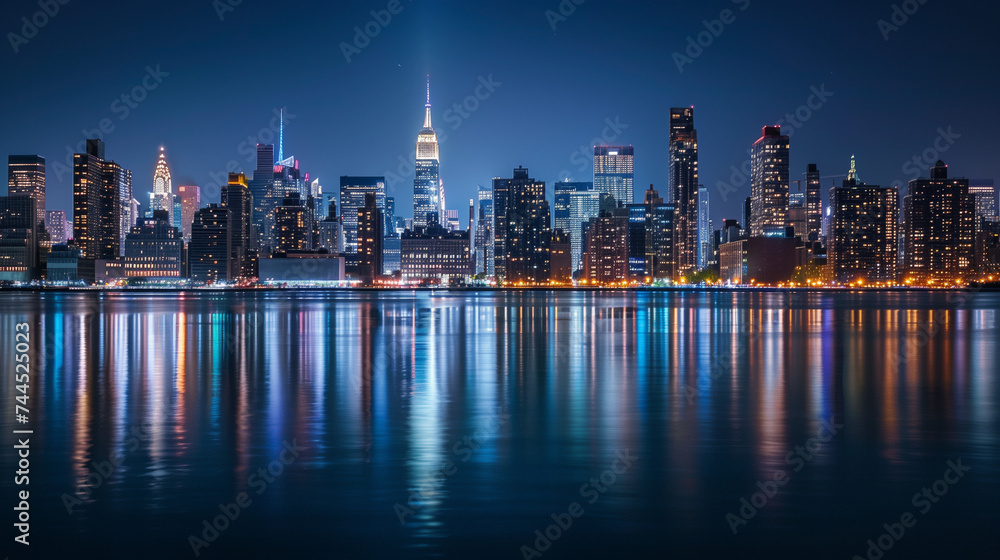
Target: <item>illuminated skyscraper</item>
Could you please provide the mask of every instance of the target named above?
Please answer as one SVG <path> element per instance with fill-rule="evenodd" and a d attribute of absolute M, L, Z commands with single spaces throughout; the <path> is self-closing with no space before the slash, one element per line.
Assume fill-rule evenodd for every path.
<path fill-rule="evenodd" d="M 634 163 L 634 148 L 630 146 L 594 146 L 594 188 L 603 194 L 610 194 L 620 205 L 627 205 L 633 203 Z"/>
<path fill-rule="evenodd" d="M 676 231 L 673 240 L 676 263 L 676 273 L 680 276 L 688 276 L 698 268 L 700 248 L 699 241 L 699 208 L 698 204 L 699 170 L 698 139 L 694 125 L 693 108 L 671 108 L 670 113 L 669 167 L 669 189 L 668 202 L 675 205 L 677 209 L 675 224 Z"/>
<path fill-rule="evenodd" d="M 599 215 L 601 192 L 595 189 L 593 182 L 557 182 L 554 187 L 555 197 L 554 228 L 562 230 L 568 236 L 571 246 L 570 256 L 574 273 L 582 268 L 582 257 L 584 250 L 583 225 Z"/>
<path fill-rule="evenodd" d="M 370 193 L 375 195 L 377 207 L 384 212 L 386 203 L 385 182 L 385 177 L 360 177 L 342 176 L 340 184 L 340 201 L 344 242 L 344 253 L 348 255 L 356 255 L 358 251 L 358 214 L 365 204 L 365 195 Z"/>
<path fill-rule="evenodd" d="M 785 230 L 788 204 L 789 162 L 789 136 L 781 134 L 780 126 L 763 127 L 763 136 L 754 143 L 751 152 L 752 169 L 751 174 L 751 190 L 752 212 L 750 227 L 750 236 L 783 236 Z"/>
<path fill-rule="evenodd" d="M 36 206 L 36 216 L 40 221 L 45 217 L 46 185 L 46 175 L 45 158 L 35 155 L 11 155 L 8 159 L 8 187 L 10 196 L 29 196 L 34 202 Z"/>
<path fill-rule="evenodd" d="M 234 274 L 233 278 L 253 278 L 257 276 L 256 271 L 257 254 L 251 246 L 252 218 L 252 196 L 249 189 L 246 176 L 241 173 L 230 173 L 228 184 L 222 188 L 221 204 L 230 210 L 229 223 L 231 234 L 231 266 Z"/>
<path fill-rule="evenodd" d="M 545 183 L 529 177 L 527 169 L 520 167 L 515 170 L 511 179 L 494 179 L 495 241 L 495 271 L 498 282 L 502 285 L 533 284 L 545 284 L 549 283 L 550 261 L 551 216 L 548 203 L 545 198 Z"/>
<path fill-rule="evenodd" d="M 697 206 L 698 212 L 697 219 L 698 267 L 699 270 L 706 268 L 712 260 L 714 255 L 713 240 L 713 232 L 712 223 L 710 217 L 710 203 L 708 190 L 703 186 L 699 186 L 697 193 Z"/>
<path fill-rule="evenodd" d="M 72 234 L 72 226 L 67 220 L 65 211 L 61 210 L 54 210 L 52 211 L 47 211 L 45 215 L 45 227 L 50 237 L 52 245 L 65 245 Z"/>
<path fill-rule="evenodd" d="M 124 238 L 130 229 L 132 206 L 132 173 L 114 162 L 104 160 L 105 147 L 103 141 L 96 139 L 86 141 L 86 153 L 74 155 L 74 238 L 84 260 L 117 260 L 122 256 Z M 88 272 L 83 275 L 85 279 L 94 280 Z"/>
<path fill-rule="evenodd" d="M 977 228 L 984 221 L 998 221 L 997 198 L 997 193 L 995 189 L 994 180 L 973 179 L 969 181 L 969 193 L 975 196 L 977 221 Z"/>
<path fill-rule="evenodd" d="M 675 221 L 677 213 L 675 204 L 666 204 L 652 185 L 645 193 L 644 200 L 646 219 L 646 240 L 645 245 L 647 265 L 647 272 L 654 280 L 663 280 L 672 281 L 676 275 L 676 252 L 674 238 L 676 234 Z"/>
<path fill-rule="evenodd" d="M 189 248 L 190 276 L 194 281 L 211 283 L 228 281 L 236 275 L 230 259 L 232 252 L 232 234 L 229 227 L 230 213 L 229 208 L 214 204 L 210 205 L 196 212 L 192 228 L 192 238 Z"/>
<path fill-rule="evenodd" d="M 477 226 L 475 230 L 475 242 L 476 274 L 484 274 L 488 277 L 493 277 L 495 268 L 495 251 L 493 231 L 494 225 L 493 194 L 492 189 L 479 186 L 478 191 L 479 205 Z"/>
<path fill-rule="evenodd" d="M 376 193 L 365 193 L 363 206 L 358 212 L 359 277 L 363 286 L 373 286 L 377 277 L 383 273 L 384 263 L 384 210 L 378 207 Z"/>
<path fill-rule="evenodd" d="M 150 206 L 148 216 L 152 217 L 152 212 L 159 210 L 167 211 L 169 216 L 168 223 L 174 224 L 174 212 L 171 174 L 165 158 L 165 148 L 161 147 L 161 151 L 159 157 L 154 173 L 153 186 L 153 190 L 150 196 Z"/>
<path fill-rule="evenodd" d="M 262 253 L 268 251 L 273 245 L 274 209 L 277 203 L 275 194 L 273 190 L 274 182 L 274 146 L 270 144 L 256 144 L 256 167 L 253 173 L 253 179 L 248 182 L 253 202 L 252 220 L 254 248 Z"/>
<path fill-rule="evenodd" d="M 868 283 L 896 281 L 898 268 L 898 233 L 899 199 L 897 188 L 867 185 L 858 181 L 856 169 L 853 156 L 851 171 L 843 186 L 832 189 L 830 202 L 833 212 L 828 240 L 828 262 L 831 267 L 834 280 L 843 283 L 850 283 L 861 280 Z"/>
<path fill-rule="evenodd" d="M 427 227 L 428 223 L 428 214 L 437 214 L 437 221 L 441 223 L 441 213 L 443 209 L 441 202 L 442 187 L 440 177 L 439 143 L 432 125 L 430 95 L 430 85 L 428 79 L 424 126 L 419 133 L 416 148 L 416 159 L 414 189 L 414 224 L 415 228 Z"/>
<path fill-rule="evenodd" d="M 819 242 L 822 232 L 823 210 L 820 173 L 816 164 L 809 164 L 807 169 L 806 178 L 806 224 L 807 230 L 803 240 L 810 242 Z"/>

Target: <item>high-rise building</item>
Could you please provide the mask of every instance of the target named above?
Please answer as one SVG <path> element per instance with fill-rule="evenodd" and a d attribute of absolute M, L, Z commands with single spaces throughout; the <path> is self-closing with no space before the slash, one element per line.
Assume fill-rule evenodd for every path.
<path fill-rule="evenodd" d="M 323 220 L 318 222 L 318 232 L 317 249 L 324 250 L 332 254 L 340 254 L 342 250 L 340 242 L 341 238 L 340 231 L 340 219 L 337 213 L 337 207 L 334 199 L 330 196 L 327 215 Z"/>
<path fill-rule="evenodd" d="M 527 169 L 520 167 L 515 170 L 511 179 L 494 179 L 495 243 L 495 271 L 499 285 L 540 285 L 549 283 L 550 261 L 551 216 L 548 203 L 545 197 L 545 183 L 529 177 Z"/>
<path fill-rule="evenodd" d="M 647 269 L 646 228 L 647 224 L 645 204 L 630 204 L 626 206 L 628 213 L 628 273 L 630 281 L 643 282 L 647 274 Z"/>
<path fill-rule="evenodd" d="M 785 232 L 788 202 L 789 166 L 789 136 L 781 134 L 781 126 L 768 126 L 763 128 L 763 136 L 754 143 L 751 152 L 751 187 L 752 213 L 750 225 L 750 236 L 774 236 L 783 237 Z"/>
<path fill-rule="evenodd" d="M 583 225 L 598 216 L 601 192 L 594 188 L 594 182 L 557 182 L 554 187 L 555 196 L 554 201 L 554 228 L 563 230 L 570 240 L 571 246 L 571 260 L 574 273 L 582 267 L 583 241 Z"/>
<path fill-rule="evenodd" d="M 792 228 L 795 236 L 799 237 L 805 240 L 808 235 L 808 218 L 807 197 L 806 193 L 799 192 L 789 193 L 789 199 L 787 217 L 787 226 Z"/>
<path fill-rule="evenodd" d="M 676 255 L 675 235 L 678 230 L 675 226 L 675 220 L 678 215 L 676 204 L 666 204 L 651 184 L 644 197 L 644 202 L 646 217 L 646 241 L 645 245 L 648 274 L 655 280 L 672 280 L 679 276 L 676 267 Z"/>
<path fill-rule="evenodd" d="M 74 238 L 84 260 L 118 260 L 122 255 L 124 237 L 132 220 L 132 173 L 112 161 L 104 161 L 105 146 L 102 140 L 90 139 L 86 143 L 86 153 L 74 155 Z M 91 279 L 87 273 L 84 278 Z"/>
<path fill-rule="evenodd" d="M 230 209 L 229 224 L 231 235 L 231 265 L 235 275 L 231 279 L 241 278 L 248 279 L 257 277 L 257 254 L 251 244 L 253 203 L 246 176 L 242 173 L 230 173 L 227 185 L 222 188 L 221 199 L 221 205 Z"/>
<path fill-rule="evenodd" d="M 450 231 L 456 231 L 460 230 L 460 224 L 457 210 L 444 210 L 442 216 L 441 224 Z"/>
<path fill-rule="evenodd" d="M 697 257 L 697 266 L 698 270 L 702 270 L 706 268 L 712 260 L 714 254 L 713 243 L 713 230 L 710 215 L 710 203 L 708 190 L 703 186 L 699 186 L 697 193 L 697 246 L 698 250 Z"/>
<path fill-rule="evenodd" d="M 817 164 L 809 164 L 807 168 L 806 177 L 806 225 L 807 229 L 803 238 L 806 242 L 816 243 L 820 241 L 822 231 L 823 209 L 821 189 L 821 179 Z"/>
<path fill-rule="evenodd" d="M 634 148 L 630 146 L 594 146 L 594 188 L 603 194 L 610 194 L 621 206 L 633 203 L 634 173 Z"/>
<path fill-rule="evenodd" d="M 41 221 L 45 216 L 46 190 L 46 163 L 43 157 L 36 155 L 11 155 L 8 159 L 8 188 L 10 196 L 28 196 L 34 201 L 36 208 L 36 217 Z"/>
<path fill-rule="evenodd" d="M 377 277 L 383 273 L 385 228 L 384 224 L 383 209 L 378 206 L 376 193 L 366 193 L 364 206 L 358 211 L 359 277 L 363 286 L 374 286 Z"/>
<path fill-rule="evenodd" d="M 230 259 L 232 252 L 232 237 L 229 225 L 230 219 L 230 209 L 213 203 L 196 212 L 192 228 L 192 239 L 189 246 L 190 275 L 193 281 L 205 283 L 227 282 L 233 278 L 237 267 L 233 266 Z"/>
<path fill-rule="evenodd" d="M 293 190 L 287 192 L 282 202 L 275 210 L 275 253 L 301 252 L 310 250 L 310 241 L 312 228 L 309 220 L 310 214 L 301 197 L 299 192 Z"/>
<path fill-rule="evenodd" d="M 181 203 L 181 219 L 180 221 L 183 238 L 186 242 L 190 242 L 191 230 L 195 213 L 201 206 L 201 195 L 199 186 L 179 186 L 178 193 Z"/>
<path fill-rule="evenodd" d="M 383 219 L 385 230 L 383 236 L 390 236 L 395 234 L 395 197 L 385 197 L 385 207 Z"/>
<path fill-rule="evenodd" d="M 908 193 L 904 200 L 903 219 L 904 251 L 904 274 L 915 281 L 933 280 L 948 281 L 971 277 L 975 272 L 974 254 L 976 233 L 976 195 L 969 193 L 969 181 L 965 179 L 948 179 L 948 166 L 940 160 L 930 169 L 930 179 L 916 179 L 909 182 Z"/>
<path fill-rule="evenodd" d="M 478 222 L 475 232 L 475 251 L 476 265 L 475 270 L 476 274 L 483 274 L 487 277 L 493 277 L 495 268 L 494 212 L 492 188 L 485 188 L 479 185 L 478 190 L 479 207 Z"/>
<path fill-rule="evenodd" d="M 675 219 L 676 232 L 673 239 L 677 276 L 686 276 L 696 271 L 699 261 L 699 208 L 698 199 L 699 177 L 699 163 L 697 131 L 694 126 L 694 108 L 670 108 L 669 169 L 669 189 L 668 202 L 676 205 L 678 214 Z"/>
<path fill-rule="evenodd" d="M 587 248 L 585 254 L 585 276 L 588 284 L 595 286 L 609 286 L 629 281 L 629 252 L 628 248 L 629 228 L 629 210 L 620 206 L 619 208 L 602 210 L 601 215 L 591 221 L 588 231 Z"/>
<path fill-rule="evenodd" d="M 158 210 L 167 211 L 169 215 L 169 223 L 173 224 L 174 220 L 174 214 L 172 180 L 170 171 L 165 158 L 165 148 L 162 146 L 158 161 L 155 168 L 153 182 L 153 189 L 150 194 L 149 217 L 154 212 Z"/>
<path fill-rule="evenodd" d="M 969 182 L 969 193 L 975 196 L 977 221 L 977 227 L 980 227 L 983 221 L 995 221 L 1000 220 L 1000 215 L 998 215 L 997 194 L 995 187 L 994 180 L 990 179 L 971 179 Z"/>
<path fill-rule="evenodd" d="M 428 79 L 424 125 L 419 133 L 416 148 L 416 153 L 414 189 L 414 212 L 413 216 L 415 229 L 428 226 L 428 214 L 436 214 L 438 223 L 442 223 L 441 214 L 443 207 L 440 200 L 442 189 L 440 178 L 440 162 L 439 145 L 436 134 L 432 126 L 430 92 L 430 85 Z"/>
<path fill-rule="evenodd" d="M 140 218 L 137 225 L 132 228 L 125 241 L 124 272 L 126 277 L 157 278 L 178 278 L 183 276 L 183 240 L 180 231 L 168 223 L 168 212 L 157 210 L 151 218 Z"/>
<path fill-rule="evenodd" d="M 828 263 L 835 281 L 844 284 L 860 281 L 868 283 L 896 282 L 898 278 L 898 255 L 899 237 L 898 233 L 899 201 L 898 189 L 894 187 L 882 187 L 859 182 L 853 156 L 852 169 L 842 186 L 831 190 L 831 205 L 833 212 L 828 242 Z"/>
<path fill-rule="evenodd" d="M 252 220 L 253 232 L 253 247 L 261 254 L 268 253 L 273 246 L 274 220 L 274 209 L 279 201 L 274 190 L 274 146 L 270 144 L 256 144 L 256 167 L 253 173 L 253 179 L 248 182 L 253 204 Z"/>
<path fill-rule="evenodd" d="M 340 201 L 345 254 L 354 255 L 358 254 L 358 211 L 364 207 L 366 194 L 375 194 L 377 207 L 384 212 L 386 207 L 385 177 L 360 177 L 342 176 L 340 182 Z"/>
<path fill-rule="evenodd" d="M 45 218 L 45 228 L 49 234 L 52 245 L 65 245 L 71 237 L 72 230 L 72 226 L 67 220 L 65 211 L 61 210 L 46 211 Z"/>
<path fill-rule="evenodd" d="M 437 225 L 432 225 L 426 228 L 419 228 L 404 231 L 401 241 L 401 268 L 403 280 L 408 282 L 425 281 L 437 281 L 443 284 L 464 278 L 469 274 L 471 259 L 468 230 L 450 232 Z"/>
<path fill-rule="evenodd" d="M 17 195 L 13 196 L 0 196 L 0 280 L 26 282 L 40 276 L 38 254 L 40 223 L 36 215 L 36 201 L 29 195 Z"/>

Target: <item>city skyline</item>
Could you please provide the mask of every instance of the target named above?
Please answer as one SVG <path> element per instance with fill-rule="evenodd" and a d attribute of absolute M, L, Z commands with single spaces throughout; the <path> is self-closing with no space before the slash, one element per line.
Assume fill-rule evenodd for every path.
<path fill-rule="evenodd" d="M 340 175 L 385 175 L 388 192 L 402 209 L 410 203 L 412 133 L 419 124 L 412 108 L 424 97 L 426 75 L 431 75 L 439 101 L 432 117 L 440 126 L 442 178 L 453 200 L 476 198 L 475 188 L 521 163 L 550 187 L 558 181 L 588 181 L 591 162 L 585 148 L 596 138 L 636 148 L 635 191 L 652 184 L 667 194 L 667 107 L 694 105 L 698 111 L 700 174 L 712 198 L 712 219 L 739 218 L 741 201 L 749 194 L 749 177 L 741 177 L 747 147 L 762 126 L 781 123 L 792 132 L 790 181 L 802 179 L 808 162 L 839 173 L 849 155 L 858 153 L 874 183 L 904 186 L 917 170 L 925 178 L 934 162 L 941 157 L 967 177 L 996 177 L 995 142 L 976 109 L 990 104 L 977 100 L 989 87 L 951 87 L 946 95 L 934 87 L 886 111 L 875 65 L 858 53 L 875 47 L 910 52 L 897 73 L 897 83 L 917 91 L 932 78 L 928 71 L 935 60 L 948 59 L 959 84 L 989 82 L 997 78 L 973 75 L 963 54 L 977 51 L 978 36 L 932 49 L 919 43 L 921 35 L 955 17 L 941 7 L 925 6 L 886 41 L 876 22 L 891 15 L 869 5 L 852 10 L 808 6 L 818 26 L 857 29 L 859 43 L 839 45 L 835 52 L 807 45 L 794 58 L 814 56 L 806 72 L 789 72 L 774 80 L 740 85 L 741 47 L 767 17 L 785 18 L 782 8 L 734 1 L 735 20 L 693 58 L 685 38 L 695 38 L 719 17 L 706 7 L 672 6 L 668 32 L 653 46 L 647 31 L 624 41 L 637 52 L 668 62 L 651 66 L 653 83 L 640 89 L 595 85 L 571 95 L 529 87 L 548 63 L 527 59 L 524 73 L 513 73 L 511 65 L 527 47 L 486 52 L 478 41 L 462 43 L 466 50 L 452 48 L 466 35 L 460 24 L 492 17 L 500 34 L 519 20 L 531 31 L 529 43 L 578 45 L 627 16 L 597 2 L 580 5 L 564 22 L 546 17 L 547 7 L 514 2 L 507 11 L 486 5 L 448 10 L 449 2 L 436 6 L 408 2 L 377 37 L 348 63 L 336 48 L 372 19 L 369 10 L 326 7 L 343 30 L 327 59 L 289 57 L 299 41 L 277 47 L 267 58 L 282 59 L 306 79 L 361 79 L 359 85 L 320 104 L 305 94 L 263 85 L 212 99 L 192 86 L 234 77 L 243 63 L 214 75 L 187 48 L 165 57 L 162 45 L 144 45 L 124 63 L 117 52 L 106 54 L 116 70 L 107 83 L 69 102 L 47 95 L 36 99 L 11 99 L 26 109 L 7 112 L 7 122 L 24 133 L 0 140 L 0 149 L 9 154 L 35 153 L 47 158 L 49 172 L 48 209 L 70 209 L 70 175 L 60 170 L 69 144 L 75 152 L 85 130 L 98 130 L 106 117 L 115 130 L 103 135 L 123 166 L 132 170 L 142 193 L 155 165 L 154 149 L 167 146 L 175 184 L 201 186 L 203 203 L 217 202 L 231 163 L 249 176 L 255 165 L 249 137 L 278 144 L 277 113 L 285 106 L 285 152 L 295 154 L 332 192 Z M 72 19 L 61 14 L 18 52 L 6 51 L 10 67 L 61 92 L 49 76 L 35 76 L 36 67 L 58 66 L 41 43 L 57 45 L 68 39 L 54 30 Z M 192 15 L 186 22 L 196 37 L 237 27 L 253 33 L 259 8 L 242 4 L 220 19 L 209 9 L 204 23 Z M 603 56 L 591 63 L 620 85 L 632 83 L 636 61 L 615 69 Z M 417 29 L 449 29 L 409 51 L 399 48 Z M 594 47 L 583 47 L 561 91 L 590 73 L 583 64 Z M 117 113 L 109 108 L 122 92 L 130 93 L 139 84 L 144 101 Z M 662 15 L 664 7 L 631 6 L 627 18 Z M 740 104 L 712 91 L 725 84 L 743 94 Z M 233 54 L 230 47 L 213 42 L 208 51 Z M 181 24 L 169 13 L 161 23 L 168 28 Z M 675 52 L 693 60 L 676 68 Z M 4 10 L 28 10 L 32 4 L 13 4 Z M 123 8 L 111 16 L 112 23 L 130 12 Z M 96 30 L 111 23 L 87 19 Z M 523 131 L 517 143 L 501 140 Z M 793 39 L 805 31 L 792 28 L 788 32 Z M 823 179 L 824 190 L 837 180 Z M 22 126 L 29 115 L 37 124 Z"/>

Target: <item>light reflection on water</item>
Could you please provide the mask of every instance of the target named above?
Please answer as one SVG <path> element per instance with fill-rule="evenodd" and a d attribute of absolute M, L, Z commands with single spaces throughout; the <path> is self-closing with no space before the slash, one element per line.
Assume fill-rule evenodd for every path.
<path fill-rule="evenodd" d="M 580 501 L 580 486 L 609 467 L 620 450 L 640 457 L 553 547 L 546 557 L 742 555 L 746 557 L 793 558 L 803 546 L 816 558 L 860 555 L 884 522 L 908 509 L 910 496 L 939 477 L 947 460 L 964 456 L 976 472 L 900 548 L 908 559 L 964 545 L 967 556 L 985 542 L 983 528 L 998 521 L 997 357 L 997 294 L 978 294 L 969 305 L 950 304 L 945 294 L 718 292 L 482 292 L 271 292 L 240 294 L 1 294 L 0 333 L 12 333 L 18 321 L 32 324 L 36 370 L 32 385 L 33 456 L 43 465 L 32 480 L 35 533 L 43 550 L 177 558 L 191 553 L 186 539 L 241 491 L 251 493 L 254 504 L 202 555 L 257 554 L 327 557 L 332 549 L 351 557 L 513 558 L 572 501 Z M 789 469 L 787 455 L 815 434 L 822 419 L 845 425 L 736 537 L 724 518 L 778 470 Z M 95 463 L 121 454 L 125 460 L 68 515 L 62 495 L 94 479 Z M 307 449 L 258 495 L 254 475 L 274 461 L 292 439 Z M 0 356 L 13 356 L 13 336 L 0 338 Z M 10 436 L 5 436 L 3 464 L 13 464 Z M 0 387 L 3 402 L 13 402 L 13 386 Z M 3 416 L 4 434 L 14 429 L 11 415 Z M 411 511 L 401 525 L 394 505 Z"/>

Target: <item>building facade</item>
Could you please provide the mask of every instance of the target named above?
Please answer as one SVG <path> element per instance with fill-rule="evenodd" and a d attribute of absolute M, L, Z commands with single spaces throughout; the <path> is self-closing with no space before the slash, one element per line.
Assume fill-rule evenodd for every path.
<path fill-rule="evenodd" d="M 970 277 L 975 274 L 974 256 L 976 232 L 976 195 L 969 192 L 969 181 L 965 179 L 948 179 L 948 166 L 939 160 L 931 169 L 929 179 L 910 180 L 903 206 L 904 268 L 903 272 L 907 278 L 916 281 L 951 281 Z"/>
<path fill-rule="evenodd" d="M 852 171 L 841 187 L 834 188 L 831 192 L 831 204 L 833 213 L 828 244 L 828 262 L 834 282 L 848 284 L 860 281 L 864 283 L 893 283 L 898 280 L 899 236 L 899 196 L 897 188 L 858 183 L 856 169 L 852 161 Z"/>
<path fill-rule="evenodd" d="M 192 228 L 192 239 L 188 248 L 190 275 L 193 281 L 204 283 L 226 282 L 235 278 L 237 268 L 231 260 L 232 250 L 232 236 L 230 226 L 230 209 L 213 203 L 196 212 Z"/>
<path fill-rule="evenodd" d="M 753 145 L 751 151 L 751 206 L 750 233 L 751 237 L 762 236 L 783 236 L 785 232 L 788 202 L 789 166 L 789 136 L 781 134 L 781 126 L 769 126 L 763 128 L 762 136 Z"/>
<path fill-rule="evenodd" d="M 413 216 L 415 228 L 428 227 L 428 215 L 437 214 L 437 223 L 443 223 L 441 213 L 443 209 L 441 201 L 440 160 L 438 139 L 432 125 L 430 94 L 430 86 L 428 81 L 424 124 L 417 136 L 414 189 L 414 205 Z"/>
<path fill-rule="evenodd" d="M 679 276 L 687 276 L 697 270 L 699 258 L 699 206 L 698 199 L 699 177 L 698 142 L 697 132 L 694 126 L 694 108 L 671 108 L 670 113 L 669 163 L 669 188 L 668 201 L 676 206 L 674 246 L 676 263 L 676 271 Z"/>
<path fill-rule="evenodd" d="M 137 225 L 132 228 L 125 241 L 124 276 L 130 278 L 164 278 L 177 279 L 184 276 L 183 265 L 183 256 L 184 244 L 182 234 L 167 222 L 169 215 L 164 211 L 155 211 L 152 218 L 139 218 Z"/>
<path fill-rule="evenodd" d="M 631 204 L 633 200 L 634 180 L 634 148 L 630 146 L 594 146 L 594 188 L 601 193 L 613 196 L 617 202 L 623 205 Z"/>

